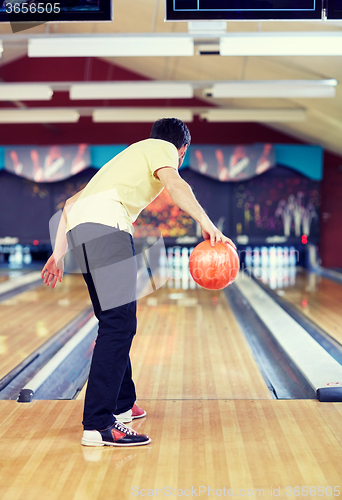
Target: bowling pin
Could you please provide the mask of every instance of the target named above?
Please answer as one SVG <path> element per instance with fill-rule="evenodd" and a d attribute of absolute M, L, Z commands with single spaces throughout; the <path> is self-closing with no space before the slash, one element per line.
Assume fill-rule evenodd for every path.
<path fill-rule="evenodd" d="M 23 253 L 22 246 L 18 244 L 19 245 L 15 245 L 14 262 L 17 267 L 21 267 L 23 262 Z"/>
<path fill-rule="evenodd" d="M 174 268 L 176 269 L 180 269 L 181 267 L 181 248 L 177 246 L 175 247 L 173 247 L 173 256 Z"/>
<path fill-rule="evenodd" d="M 270 247 L 269 250 L 269 263 L 270 267 L 275 268 L 277 264 L 277 259 L 276 248 L 274 247 Z"/>
<path fill-rule="evenodd" d="M 28 265 L 31 264 L 32 260 L 32 256 L 30 250 L 31 249 L 27 246 L 28 247 L 24 247 L 23 252 L 23 260 L 24 264 Z"/>
<path fill-rule="evenodd" d="M 284 284 L 284 267 L 282 266 L 277 266 L 276 272 L 277 278 L 277 288 L 283 288 Z"/>
<path fill-rule="evenodd" d="M 189 285 L 190 289 L 196 289 L 197 285 L 195 281 L 193 279 L 190 273 L 190 269 L 188 274 L 189 280 Z M 189 258 L 191 254 L 194 249 L 194 247 L 190 247 L 188 255 Z"/>
<path fill-rule="evenodd" d="M 252 248 L 249 246 L 247 246 L 245 250 L 245 268 L 249 268 L 248 269 L 252 267 Z"/>
<path fill-rule="evenodd" d="M 170 246 L 167 250 L 167 259 L 169 268 L 172 269 L 173 265 L 173 248 L 171 247 Z"/>
<path fill-rule="evenodd" d="M 187 291 L 189 284 L 189 267 L 188 265 L 189 261 L 188 252 L 188 248 L 184 247 L 182 249 L 182 266 L 181 270 L 182 276 L 182 288 Z"/>
<path fill-rule="evenodd" d="M 272 290 L 275 290 L 277 287 L 277 271 L 276 266 L 271 266 L 269 269 L 269 285 Z"/>
<path fill-rule="evenodd" d="M 168 263 L 167 258 L 165 247 L 162 247 L 160 250 L 159 261 L 159 273 L 161 278 L 164 279 L 169 277 L 168 267 Z"/>
<path fill-rule="evenodd" d="M 14 247 L 10 247 L 9 250 L 9 258 L 8 256 L 9 267 L 13 267 L 14 265 L 14 260 L 15 260 L 14 256 L 15 254 Z"/>
<path fill-rule="evenodd" d="M 266 267 L 268 267 L 269 263 L 268 247 L 264 246 L 261 248 L 261 266 L 265 268 Z"/>
<path fill-rule="evenodd" d="M 181 248 L 177 246 L 173 248 L 173 269 L 174 285 L 177 290 L 181 287 Z"/>
<path fill-rule="evenodd" d="M 289 262 L 290 266 L 296 266 L 297 264 L 297 252 L 295 248 L 296 247 L 291 246 L 289 250 Z"/>
<path fill-rule="evenodd" d="M 164 268 L 165 267 L 167 266 L 167 259 L 165 246 L 160 249 L 159 262 L 159 266 Z"/>
<path fill-rule="evenodd" d="M 167 250 L 167 258 L 169 274 L 168 284 L 168 288 L 172 288 L 173 286 L 173 247 L 169 247 Z"/>
<path fill-rule="evenodd" d="M 260 257 L 260 249 L 259 247 L 255 247 L 253 251 L 252 262 L 253 260 L 253 266 L 256 267 L 260 267 L 261 260 Z"/>
<path fill-rule="evenodd" d="M 277 265 L 278 267 L 282 267 L 284 265 L 283 248 L 281 247 L 277 247 L 276 252 L 277 261 Z"/>

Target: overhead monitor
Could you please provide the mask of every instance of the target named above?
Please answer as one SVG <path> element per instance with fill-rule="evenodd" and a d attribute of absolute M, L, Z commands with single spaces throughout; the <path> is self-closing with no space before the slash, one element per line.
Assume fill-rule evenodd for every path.
<path fill-rule="evenodd" d="M 0 22 L 19 23 L 73 22 L 91 22 L 112 21 L 112 0 L 15 0 L 0 0 Z"/>
<path fill-rule="evenodd" d="M 329 0 L 327 7 L 327 18 L 330 19 L 342 19 L 342 0 Z"/>
<path fill-rule="evenodd" d="M 218 20 L 296 20 L 301 19 L 305 20 L 316 19 L 318 20 L 322 18 L 322 0 L 166 0 L 166 21 Z M 341 4 L 342 0 L 334 0 Z"/>

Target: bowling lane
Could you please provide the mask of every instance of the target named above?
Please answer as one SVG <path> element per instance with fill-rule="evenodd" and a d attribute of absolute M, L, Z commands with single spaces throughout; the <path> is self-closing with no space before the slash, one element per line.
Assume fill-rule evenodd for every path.
<path fill-rule="evenodd" d="M 342 292 L 342 286 L 336 283 L 304 269 L 298 268 L 294 279 L 285 282 L 281 280 L 274 281 L 272 288 L 276 293 L 288 302 L 293 305 L 302 313 L 315 323 L 339 343 L 342 344 L 342 329 L 341 314 Z M 270 282 L 263 282 L 270 287 Z"/>
<path fill-rule="evenodd" d="M 250 349 L 230 308 L 223 292 L 215 292 L 198 288 L 192 289 L 171 288 L 169 283 L 153 294 L 138 301 L 138 332 L 133 342 L 132 355 L 133 368 L 138 390 L 139 398 L 146 399 L 273 399 L 257 366 Z"/>
<path fill-rule="evenodd" d="M 131 353 L 135 379 L 137 383 L 139 399 L 214 399 L 218 400 L 233 399 L 273 399 L 256 363 L 249 346 L 231 309 L 223 292 L 205 290 L 199 287 L 190 276 L 188 264 L 189 255 L 192 249 L 171 246 L 166 252 L 161 250 L 160 261 L 160 276 L 170 276 L 165 285 L 151 294 L 139 299 L 138 304 L 138 330 L 133 342 Z M 84 399 L 85 391 L 84 387 L 76 399 Z M 169 270 L 164 267 L 167 259 Z"/>
<path fill-rule="evenodd" d="M 0 268 L 0 283 L 16 279 L 19 277 L 32 271 L 31 269 L 10 269 L 6 267 L 7 268 Z"/>
<path fill-rule="evenodd" d="M 198 288 L 192 289 L 171 288 L 168 282 L 164 287 L 138 301 L 138 330 L 132 345 L 131 357 L 139 399 L 160 400 L 190 400 L 195 399 L 205 400 L 250 399 L 269 400 L 273 399 L 257 366 L 247 342 L 230 308 L 223 292 L 215 292 Z M 77 398 L 84 399 L 85 386 Z"/>
<path fill-rule="evenodd" d="M 87 291 L 81 275 L 65 275 L 62 284 L 58 284 L 54 290 L 44 285 L 17 295 L 0 303 L 0 322 L 2 326 L 0 337 L 0 379 L 16 366 L 74 318 L 86 307 L 90 304 Z"/>

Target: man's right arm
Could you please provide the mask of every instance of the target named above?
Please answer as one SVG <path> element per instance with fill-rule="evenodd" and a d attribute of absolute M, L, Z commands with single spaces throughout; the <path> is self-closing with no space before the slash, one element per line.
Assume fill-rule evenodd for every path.
<path fill-rule="evenodd" d="M 170 195 L 173 201 L 179 208 L 183 210 L 196 220 L 200 225 L 202 229 L 202 234 L 205 239 L 210 239 L 213 246 L 217 242 L 225 242 L 230 244 L 235 248 L 234 243 L 230 239 L 223 235 L 221 231 L 214 225 L 196 199 L 189 184 L 180 177 L 178 171 L 170 167 L 164 167 L 156 171 L 156 174 L 163 185 Z"/>

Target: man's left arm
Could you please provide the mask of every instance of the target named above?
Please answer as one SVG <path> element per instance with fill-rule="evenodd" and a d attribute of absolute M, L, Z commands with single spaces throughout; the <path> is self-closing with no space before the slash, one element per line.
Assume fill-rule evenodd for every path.
<path fill-rule="evenodd" d="M 55 245 L 53 251 L 53 253 L 48 260 L 42 270 L 41 277 L 47 286 L 49 286 L 51 282 L 53 288 L 55 287 L 58 281 L 62 282 L 62 280 L 64 269 L 64 264 L 63 260 L 67 249 L 67 240 L 66 236 L 67 224 L 67 218 L 68 214 L 79 197 L 83 190 L 77 193 L 66 201 L 57 230 Z"/>

